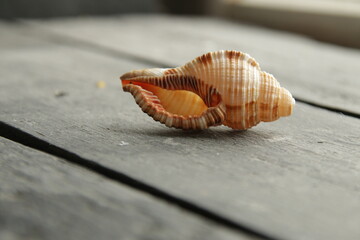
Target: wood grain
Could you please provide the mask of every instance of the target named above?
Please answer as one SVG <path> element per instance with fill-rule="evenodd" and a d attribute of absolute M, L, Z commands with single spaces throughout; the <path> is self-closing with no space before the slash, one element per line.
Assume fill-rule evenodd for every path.
<path fill-rule="evenodd" d="M 65 21 L 35 22 L 39 25 L 53 32 L 96 45 L 126 54 L 139 56 L 172 66 L 179 66 L 206 52 L 224 49 L 242 51 L 248 53 L 259 62 L 263 70 L 271 73 L 288 89 L 298 98 L 321 105 L 341 109 L 360 114 L 360 97 L 358 91 L 360 84 L 358 77 L 360 73 L 360 50 L 344 48 L 322 43 L 293 34 L 242 24 L 237 24 L 209 18 L 188 18 L 161 16 L 148 16 L 134 15 L 136 16 L 113 18 L 91 18 Z"/>
<path fill-rule="evenodd" d="M 1 155 L 0 166 L 0 236 L 1 240 L 31 239 L 180 239 L 253 239 L 215 225 L 210 222 L 184 212 L 141 193 L 135 191 L 80 168 L 70 165 L 63 160 L 50 155 L 33 150 L 0 137 L 0 151 Z"/>
<path fill-rule="evenodd" d="M 122 72 L 150 66 L 134 61 L 111 57 L 64 42 L 48 43 L 45 37 L 44 43 L 28 48 L 0 48 L 0 53 L 5 57 L 0 59 L 0 88 L 6 90 L 2 95 L 0 119 L 51 143 L 152 185 L 180 198 L 186 199 L 238 222 L 246 224 L 271 235 L 287 239 L 355 239 L 359 237 L 360 206 L 359 197 L 360 167 L 359 120 L 297 103 L 294 115 L 272 123 L 264 123 L 248 131 L 233 131 L 223 126 L 199 132 L 186 132 L 170 129 L 158 124 L 141 112 L 130 95 L 122 92 L 118 78 Z M 98 80 L 106 81 L 108 87 L 101 89 L 95 87 Z M 83 25 L 84 32 L 92 28 L 86 20 Z M 178 19 L 178 25 L 190 28 L 186 20 L 183 26 Z M 20 34 L 11 36 L 19 39 L 24 34 L 19 30 Z M 190 55 L 190 49 L 181 48 Z M 156 51 L 151 46 L 148 51 Z M 58 91 L 65 93 L 59 97 Z M 188 40 L 194 42 L 196 37 Z"/>
<path fill-rule="evenodd" d="M 327 42 L 358 48 L 360 47 L 360 29 L 358 26 L 360 19 L 360 1 L 336 1 L 332 0 L 318 1 L 301 1 L 295 0 L 291 1 L 281 0 L 275 0 L 270 2 L 265 0 L 220 0 L 213 11 L 216 15 L 238 20 L 251 23 L 306 35 L 313 38 Z"/>

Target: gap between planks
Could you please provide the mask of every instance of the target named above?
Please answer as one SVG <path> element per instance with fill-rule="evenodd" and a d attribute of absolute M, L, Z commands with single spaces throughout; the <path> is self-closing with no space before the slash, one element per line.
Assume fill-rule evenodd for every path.
<path fill-rule="evenodd" d="M 124 184 L 132 188 L 151 195 L 157 198 L 165 201 L 182 209 L 209 220 L 220 225 L 247 235 L 251 237 L 259 238 L 267 240 L 279 240 L 281 239 L 260 232 L 252 228 L 240 223 L 238 223 L 207 209 L 181 198 L 170 194 L 164 191 L 123 173 L 104 166 L 95 161 L 81 157 L 74 153 L 45 141 L 19 129 L 0 121 L 0 136 L 20 144 L 63 159 L 68 162 L 89 170 L 92 172 L 118 183 Z"/>
<path fill-rule="evenodd" d="M 159 61 L 141 56 L 128 52 L 123 51 L 91 42 L 65 35 L 54 32 L 46 28 L 40 26 L 35 23 L 30 22 L 22 20 L 18 20 L 17 22 L 25 26 L 29 26 L 43 37 L 50 42 L 58 44 L 72 47 L 76 46 L 77 48 L 85 51 L 89 51 L 118 59 L 119 58 L 129 60 L 135 62 L 146 64 L 162 68 L 172 68 L 175 66 L 171 66 L 164 62 Z M 318 108 L 327 110 L 336 113 L 360 119 L 360 114 L 355 112 L 342 109 L 334 107 L 327 106 L 310 101 L 293 95 L 296 101 Z"/>

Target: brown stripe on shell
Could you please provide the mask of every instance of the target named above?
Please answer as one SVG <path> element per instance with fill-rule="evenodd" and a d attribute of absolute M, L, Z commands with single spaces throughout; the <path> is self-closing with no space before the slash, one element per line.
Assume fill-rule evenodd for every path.
<path fill-rule="evenodd" d="M 164 72 L 165 75 L 177 74 L 177 70 L 174 68 L 170 68 L 172 69 L 168 69 L 165 71 Z"/>
<path fill-rule="evenodd" d="M 235 59 L 233 60 L 245 59 L 247 56 L 248 58 L 247 62 L 248 61 L 250 65 L 259 69 L 260 68 L 258 63 L 252 58 L 247 55 L 247 54 L 240 52 L 232 50 L 233 51 L 225 51 L 225 56 L 230 60 Z"/>
<path fill-rule="evenodd" d="M 253 107 L 257 105 L 257 102 L 253 101 L 240 106 L 236 106 L 226 105 L 225 104 L 227 116 L 232 116 L 232 118 L 227 117 L 226 121 L 223 124 L 226 126 L 236 129 L 246 129 L 256 125 L 260 122 L 258 118 L 257 117 L 257 112 L 253 112 L 256 107 Z M 244 112 L 245 114 L 245 122 L 242 123 L 242 118 L 241 114 Z M 243 109 L 243 111 L 240 110 Z M 243 124 L 244 126 L 241 125 Z"/>
<path fill-rule="evenodd" d="M 271 105 L 267 103 L 259 103 L 258 106 L 259 106 L 259 110 L 258 111 L 262 114 L 260 115 L 261 121 L 268 122 L 273 121 L 279 118 L 278 111 L 278 105 L 275 105 L 271 107 Z"/>
<path fill-rule="evenodd" d="M 212 57 L 211 53 L 206 53 L 208 54 L 205 54 L 197 58 L 199 62 L 200 62 L 205 65 L 210 65 L 212 62 Z"/>
<path fill-rule="evenodd" d="M 225 54 L 226 58 L 230 60 L 235 59 L 233 60 L 237 60 L 244 57 L 245 55 L 246 54 L 236 51 L 226 51 Z"/>

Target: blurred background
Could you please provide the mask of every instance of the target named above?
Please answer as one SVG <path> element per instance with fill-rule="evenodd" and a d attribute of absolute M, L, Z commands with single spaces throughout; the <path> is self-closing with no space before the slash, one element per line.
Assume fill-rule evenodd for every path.
<path fill-rule="evenodd" d="M 74 16 L 95 15 L 107 15 L 137 13 L 142 13 L 146 14 L 153 13 L 214 16 L 239 21 L 266 26 L 272 28 L 284 30 L 303 34 L 319 40 L 336 44 L 352 47 L 360 48 L 360 0 L 64 0 L 60 1 L 54 0 L 0 0 L 0 17 L 4 19 L 31 18 L 54 18 Z"/>

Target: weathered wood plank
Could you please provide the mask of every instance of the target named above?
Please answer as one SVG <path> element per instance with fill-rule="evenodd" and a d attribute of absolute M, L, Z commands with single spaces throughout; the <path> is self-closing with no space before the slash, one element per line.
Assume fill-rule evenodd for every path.
<path fill-rule="evenodd" d="M 58 33 L 109 48 L 166 63 L 172 66 L 181 65 L 197 56 L 209 51 L 213 51 L 221 49 L 234 49 L 247 52 L 260 62 L 263 69 L 275 75 L 283 85 L 291 91 L 298 98 L 325 106 L 341 109 L 355 113 L 360 114 L 360 97 L 358 91 L 360 84 L 358 77 L 360 73 L 360 50 L 348 49 L 317 42 L 297 35 L 241 24 L 235 24 L 224 21 L 205 18 L 184 18 L 165 16 L 143 16 L 137 15 L 128 17 L 75 19 L 55 21 L 36 22 L 41 26 Z"/>
<path fill-rule="evenodd" d="M 241 223 L 245 223 L 273 235 L 290 239 L 357 239 L 360 235 L 358 224 L 360 217 L 359 185 L 360 179 L 359 120 L 300 104 L 292 117 L 274 123 L 262 124 L 248 131 L 238 132 L 222 127 L 200 132 L 184 132 L 167 128 L 153 121 L 140 111 L 129 94 L 122 93 L 117 78 L 119 73 L 135 68 L 142 68 L 146 65 L 121 59 L 115 59 L 93 53 L 48 43 L 31 48 L 18 48 L 1 50 L 1 54 L 6 57 L 0 59 L 0 89 L 6 89 L 1 105 L 0 119 L 32 134 L 83 156 L 147 182 L 176 196 L 190 200 Z M 97 89 L 95 83 L 103 79 L 108 85 L 103 89 Z M 61 98 L 55 95 L 56 90 L 67 94 Z"/>
<path fill-rule="evenodd" d="M 95 174 L 77 167 L 72 166 L 60 159 L 28 148 L 0 137 L 0 240 L 29 239 L 167 239 L 251 239 L 189 214 L 118 184 L 107 180 Z"/>
<path fill-rule="evenodd" d="M 279 0 L 268 1 L 264 0 L 220 0 L 214 13 L 229 18 L 241 20 L 283 30 L 304 34 L 317 39 L 325 41 L 344 45 L 352 47 L 360 48 L 360 29 L 358 26 L 360 19 L 360 5 L 359 1 L 336 1 L 332 0 L 318 1 L 301 1 L 297 0 L 293 1 Z"/>

